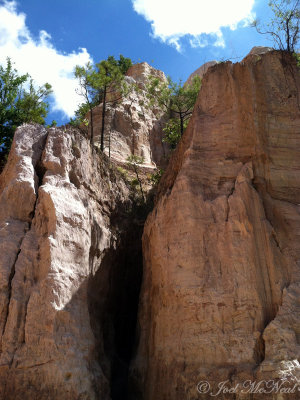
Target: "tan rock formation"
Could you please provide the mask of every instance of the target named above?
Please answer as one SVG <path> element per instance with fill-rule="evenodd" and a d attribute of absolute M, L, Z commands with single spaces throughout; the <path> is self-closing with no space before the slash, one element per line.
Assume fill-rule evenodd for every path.
<path fill-rule="evenodd" d="M 267 52 L 274 50 L 273 48 L 269 47 L 260 46 L 256 46 L 254 47 L 253 47 L 249 53 L 249 55 L 258 55 L 265 54 Z"/>
<path fill-rule="evenodd" d="M 133 78 L 136 82 L 140 84 L 141 88 L 143 88 L 147 83 L 149 76 L 153 76 L 160 79 L 160 80 L 165 81 L 166 79 L 165 75 L 163 72 L 152 67 L 147 63 L 145 62 L 141 62 L 143 63 L 139 63 L 135 64 L 129 68 L 126 75 Z"/>
<path fill-rule="evenodd" d="M 120 312 L 127 299 L 122 299 L 122 306 L 118 305 L 119 297 L 125 294 L 114 283 L 129 275 L 135 285 L 130 265 L 130 256 L 120 250 L 122 233 L 128 223 L 125 216 L 131 206 L 128 187 L 104 158 L 92 153 L 88 142 L 75 131 L 52 128 L 48 131 L 40 126 L 25 125 L 17 129 L 8 162 L 0 178 L 0 383 L 0 399 L 17 400 L 39 400 L 110 399 L 111 363 L 115 353 L 113 319 L 114 313 Z M 131 244 L 130 250 L 137 266 L 138 259 L 135 247 Z M 128 284 L 126 291 L 128 297 L 137 290 Z M 126 332 L 126 328 L 121 324 L 120 329 Z M 111 296 L 115 290 L 115 301 Z M 128 266 L 122 269 L 122 262 Z"/>
<path fill-rule="evenodd" d="M 210 61 L 208 62 L 207 62 L 201 66 L 195 71 L 190 75 L 185 84 L 187 85 L 191 84 L 194 77 L 197 76 L 201 78 L 202 79 L 204 75 L 210 67 L 218 63 L 216 62 L 218 61 Z"/>
<path fill-rule="evenodd" d="M 240 64 L 222 63 L 211 67 L 203 77 L 203 85 L 188 128 L 171 160 L 160 186 L 155 208 L 146 222 L 143 242 L 145 263 L 138 324 L 139 344 L 132 367 L 131 399 L 148 400 L 182 400 L 211 399 L 210 390 L 215 394 L 219 383 L 225 380 L 225 387 L 236 391 L 217 395 L 217 399 L 254 400 L 297 400 L 300 392 L 285 394 L 271 389 L 270 394 L 241 393 L 243 382 L 287 378 L 300 380 L 300 271 L 299 267 L 300 251 L 300 160 L 299 156 L 300 128 L 299 92 L 300 76 L 294 57 L 280 51 L 249 55 Z M 133 209 L 132 195 L 126 183 L 105 156 L 100 158 L 78 131 L 25 125 L 17 130 L 7 165 L 0 178 L 0 400 L 105 400 L 125 398 L 128 366 L 133 353 L 135 322 L 141 276 L 140 238 L 143 222 L 140 208 Z M 149 165 L 153 165 L 154 155 L 148 135 L 160 117 L 159 110 L 149 111 L 144 119 L 140 116 L 142 94 L 138 92 L 125 102 L 111 109 L 107 125 L 115 129 L 114 158 L 124 160 L 132 145 L 132 120 L 139 136 L 136 147 L 137 154 L 145 154 Z M 143 64 L 129 72 L 142 88 L 148 67 Z M 205 381 L 212 387 L 207 392 Z"/>
<path fill-rule="evenodd" d="M 162 80 L 166 79 L 164 73 L 151 67 L 146 63 L 132 65 L 125 78 L 127 85 L 133 87 L 137 84 L 139 91 L 133 89 L 128 96 L 124 98 L 116 104 L 108 104 L 105 119 L 105 153 L 108 154 L 109 142 L 111 149 L 111 158 L 120 162 L 126 162 L 127 157 L 133 154 L 144 157 L 146 167 L 153 167 L 157 166 L 164 167 L 168 161 L 169 148 L 167 144 L 162 142 L 165 119 L 160 109 L 152 107 L 151 110 L 148 106 L 148 101 L 145 91 L 145 84 L 150 76 L 155 76 Z M 102 124 L 102 103 L 99 106 L 95 107 L 93 112 L 95 143 L 100 142 L 100 136 Z"/>
<path fill-rule="evenodd" d="M 294 58 L 289 54 L 278 52 L 268 52 L 258 57 L 247 57 L 243 62 L 235 64 L 228 62 L 211 67 L 205 75 L 192 118 L 162 180 L 156 207 L 147 219 L 143 239 L 145 265 L 139 317 L 141 336 L 137 356 L 132 369 L 132 377 L 139 383 L 142 400 L 191 400 L 212 398 L 204 383 L 197 391 L 198 382 L 207 381 L 216 395 L 218 382 L 226 381 L 226 387 L 232 388 L 238 385 L 235 394 L 221 392 L 216 399 L 299 399 L 299 391 L 289 394 L 272 391 L 267 394 L 241 393 L 245 380 L 278 379 L 289 374 L 300 377 L 300 267 L 300 216 L 300 111 L 299 107 L 300 75 Z"/>

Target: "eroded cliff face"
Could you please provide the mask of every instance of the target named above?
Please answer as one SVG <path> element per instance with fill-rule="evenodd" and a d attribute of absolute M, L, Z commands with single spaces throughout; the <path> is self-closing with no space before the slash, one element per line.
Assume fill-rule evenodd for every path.
<path fill-rule="evenodd" d="M 170 151 L 168 144 L 163 142 L 163 129 L 166 121 L 164 112 L 156 107 L 149 107 L 149 101 L 147 98 L 145 88 L 150 76 L 156 77 L 163 81 L 166 80 L 165 74 L 144 62 L 135 64 L 128 70 L 125 82 L 129 89 L 129 94 L 120 99 L 116 102 L 111 101 L 107 105 L 105 116 L 105 138 L 104 143 L 105 147 L 104 151 L 108 155 L 110 146 L 110 155 L 113 160 L 120 162 L 126 162 L 128 156 L 133 154 L 144 158 L 144 165 L 153 168 L 157 166 L 164 168 L 167 164 Z M 95 144 L 100 143 L 100 138 L 102 123 L 102 103 L 93 109 L 94 130 Z"/>
<path fill-rule="evenodd" d="M 299 379 L 300 335 L 300 242 L 300 146 L 300 76 L 294 57 L 280 52 L 252 53 L 239 64 L 222 63 L 210 67 L 206 73 L 190 124 L 172 158 L 158 190 L 156 206 L 147 219 L 143 239 L 144 272 L 137 327 L 136 320 L 142 271 L 141 237 L 145 214 L 138 215 L 129 186 L 105 155 L 101 156 L 77 130 L 24 125 L 17 130 L 8 162 L 0 178 L 0 399 L 15 400 L 127 400 L 191 400 L 212 398 L 210 391 L 216 394 L 219 382 L 226 381 L 226 388 L 237 388 L 234 393 L 221 393 L 217 399 L 256 400 L 297 400 L 300 392 L 286 395 L 273 390 L 270 394 L 241 393 L 243 383 L 294 376 Z M 160 110 L 148 111 L 146 120 L 139 115 L 143 93 L 136 92 L 131 100 L 110 110 L 106 125 L 113 131 L 116 127 L 112 158 L 124 162 L 133 149 L 132 139 L 137 135 L 136 154 L 144 155 L 149 166 L 155 164 L 153 143 L 158 139 L 157 158 L 161 156 L 161 136 L 152 132 L 160 117 Z M 141 63 L 127 74 L 143 89 L 150 67 Z M 129 392 L 127 386 L 129 365 L 132 365 Z M 138 349 L 135 344 L 136 331 L 139 338 Z M 199 384 L 206 381 L 212 389 Z"/>
<path fill-rule="evenodd" d="M 147 400 L 211 399 L 210 392 L 216 394 L 218 382 L 226 381 L 229 388 L 239 384 L 234 399 L 299 399 L 299 393 L 241 394 L 242 384 L 248 379 L 255 380 L 280 378 L 289 369 L 299 380 L 300 334 L 300 246 L 299 242 L 300 228 L 300 76 L 295 60 L 291 55 L 279 52 L 270 52 L 262 55 L 249 55 L 240 63 L 225 62 L 211 67 L 205 75 L 191 121 L 161 182 L 156 207 L 147 220 L 143 236 L 144 272 L 139 317 L 141 336 L 137 356 L 132 369 L 133 380 L 141 390 L 135 397 Z M 197 383 L 207 381 L 211 386 L 211 391 L 202 385 L 197 392 Z M 217 399 L 233 398 L 231 394 L 221 392 Z"/>
<path fill-rule="evenodd" d="M 141 228 L 129 216 L 132 211 L 132 203 L 128 187 L 105 157 L 99 157 L 86 140 L 76 131 L 52 128 L 47 130 L 39 126 L 24 125 L 16 131 L 8 162 L 0 178 L 0 395 L 1 399 L 47 400 L 102 399 L 120 398 L 115 390 L 123 390 L 126 399 L 126 378 L 133 340 L 141 273 Z"/>
<path fill-rule="evenodd" d="M 194 77 L 198 76 L 201 80 L 210 67 L 217 64 L 217 61 L 210 61 L 208 62 L 207 62 L 201 66 L 189 76 L 185 84 L 186 85 L 190 85 L 193 81 Z"/>

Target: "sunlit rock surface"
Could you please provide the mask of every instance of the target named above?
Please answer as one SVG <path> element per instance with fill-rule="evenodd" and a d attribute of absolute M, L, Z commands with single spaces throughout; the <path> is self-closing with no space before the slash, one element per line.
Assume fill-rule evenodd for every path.
<path fill-rule="evenodd" d="M 105 115 L 105 128 L 104 139 L 105 153 L 111 156 L 112 159 L 124 163 L 131 154 L 143 157 L 145 166 L 154 168 L 157 167 L 165 167 L 168 161 L 169 151 L 168 145 L 162 141 L 163 137 L 163 130 L 166 118 L 162 110 L 153 106 L 149 107 L 149 101 L 146 95 L 145 86 L 151 76 L 158 78 L 164 81 L 166 78 L 163 72 L 153 68 L 144 62 L 133 65 L 129 70 L 124 80 L 130 89 L 130 93 L 115 103 L 110 101 L 107 105 L 107 109 Z M 102 123 L 102 103 L 93 109 L 94 131 L 95 143 L 100 143 Z M 114 99 L 119 96 L 113 95 Z"/>
<path fill-rule="evenodd" d="M 140 385 L 141 398 L 145 400 L 210 399 L 210 392 L 200 394 L 197 390 L 198 381 L 207 381 L 215 391 L 219 382 L 228 380 L 230 388 L 249 379 L 255 380 L 280 378 L 292 366 L 292 375 L 299 376 L 300 332 L 300 241 L 300 116 L 299 101 L 300 75 L 293 55 L 279 52 L 268 52 L 259 56 L 250 55 L 241 63 L 226 62 L 210 67 L 204 78 L 192 118 L 181 142 L 172 158 L 160 185 L 156 207 L 147 220 L 143 236 L 144 258 L 144 274 L 139 315 L 140 344 L 132 371 L 133 380 Z M 299 393 L 242 394 L 240 385 L 235 399 L 299 399 Z M 232 394 L 221 394 L 219 399 L 232 398 Z"/>
<path fill-rule="evenodd" d="M 7 165 L 0 178 L 0 392 L 0 399 L 54 399 L 66 400 L 83 399 L 110 399 L 112 363 L 116 352 L 114 337 L 114 313 L 128 303 L 124 298 L 121 306 L 117 305 L 124 292 L 115 283 L 121 281 L 125 286 L 128 278 L 139 288 L 131 271 L 130 257 L 135 257 L 134 266 L 139 262 L 136 250 L 132 245 L 131 256 L 121 249 L 123 231 L 129 232 L 127 217 L 131 204 L 128 188 L 123 180 L 105 158 L 92 151 L 88 141 L 75 131 L 53 128 L 47 130 L 40 126 L 24 125 L 17 130 Z M 126 294 L 130 297 L 132 289 L 129 284 Z M 120 328 L 126 336 L 126 326 Z"/>

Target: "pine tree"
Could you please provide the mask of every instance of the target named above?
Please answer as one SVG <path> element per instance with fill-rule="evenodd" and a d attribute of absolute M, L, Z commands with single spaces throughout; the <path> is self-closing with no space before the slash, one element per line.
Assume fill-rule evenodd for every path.
<path fill-rule="evenodd" d="M 192 114 L 193 110 L 201 85 L 201 79 L 196 75 L 190 85 L 183 85 L 181 81 L 178 83 L 173 82 L 169 76 L 167 82 L 162 82 L 159 78 L 151 77 L 147 86 L 147 96 L 150 101 L 150 107 L 154 105 L 161 107 L 164 111 L 169 113 L 169 119 L 164 129 L 165 133 L 164 141 L 170 143 L 172 147 L 175 147 L 183 134 L 189 120 Z"/>
<path fill-rule="evenodd" d="M 23 123 L 34 123 L 45 124 L 45 119 L 48 112 L 48 105 L 44 100 L 52 93 L 51 86 L 47 83 L 40 87 L 36 87 L 32 79 L 28 82 L 30 77 L 28 74 L 18 75 L 17 70 L 13 68 L 13 63 L 8 57 L 6 67 L 0 66 L 0 162 L 2 165 L 9 151 L 13 137 L 16 128 Z"/>
<path fill-rule="evenodd" d="M 104 152 L 105 129 L 106 125 L 105 120 L 108 104 L 113 104 L 117 102 L 128 93 L 128 88 L 124 81 L 124 75 L 132 64 L 130 59 L 120 55 L 119 60 L 116 60 L 114 56 L 110 56 L 105 60 L 103 60 L 97 64 L 95 68 L 90 64 L 88 64 L 84 67 L 77 66 L 75 70 L 75 75 L 79 80 L 80 90 L 77 92 L 84 97 L 84 101 L 79 107 L 75 114 L 80 123 L 84 121 L 88 112 L 90 113 L 90 119 L 91 143 L 93 143 L 94 133 L 94 107 L 97 105 L 102 104 L 102 120 L 100 136 L 100 149 Z M 109 154 L 110 152 L 110 144 L 109 146 Z M 76 123 L 74 120 L 72 124 Z"/>

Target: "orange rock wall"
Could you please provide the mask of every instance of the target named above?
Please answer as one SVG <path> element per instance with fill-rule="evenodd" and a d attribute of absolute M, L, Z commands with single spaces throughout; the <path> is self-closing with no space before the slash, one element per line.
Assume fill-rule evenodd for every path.
<path fill-rule="evenodd" d="M 300 357 L 299 259 L 300 255 L 300 111 L 299 106 L 300 74 L 293 56 L 279 52 L 270 52 L 264 55 L 250 55 L 237 65 L 227 62 L 212 66 L 205 76 L 191 121 L 161 183 L 156 207 L 147 220 L 143 240 L 145 265 L 139 317 L 140 341 L 136 359 L 132 369 L 133 378 L 143 382 L 140 386 L 144 400 L 185 399 L 212 398 L 209 394 L 200 396 L 196 388 L 198 381 L 207 380 L 212 386 L 229 378 L 231 383 L 240 383 L 247 379 L 279 377 L 286 364 Z M 241 397 L 238 393 L 236 399 L 256 399 L 257 394 Z M 296 364 L 295 373 L 299 373 L 300 366 Z M 281 399 L 286 397 L 268 397 L 263 398 Z"/>

